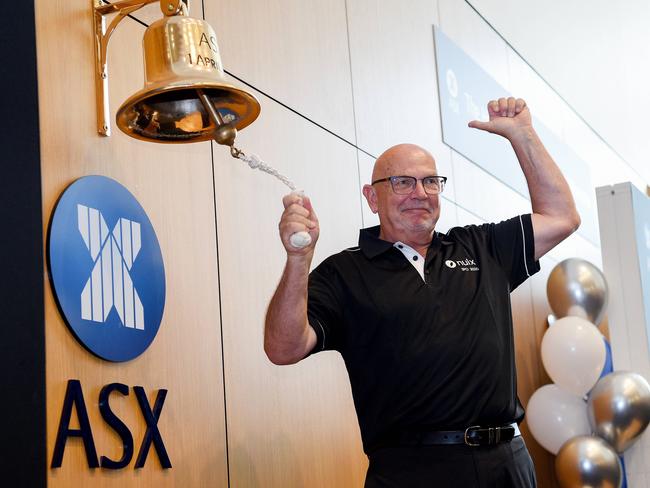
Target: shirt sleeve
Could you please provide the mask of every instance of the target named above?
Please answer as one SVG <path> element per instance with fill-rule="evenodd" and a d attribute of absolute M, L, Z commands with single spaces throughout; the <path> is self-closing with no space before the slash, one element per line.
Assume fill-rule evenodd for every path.
<path fill-rule="evenodd" d="M 540 268 L 539 261 L 535 260 L 534 238 L 531 214 L 525 214 L 494 224 L 485 224 L 480 227 L 485 231 L 490 251 L 502 268 L 508 279 L 511 291 L 515 289 L 529 277 L 538 272 Z"/>
<path fill-rule="evenodd" d="M 342 315 L 341 302 L 336 284 L 338 280 L 335 272 L 325 261 L 310 273 L 308 285 L 308 308 L 307 312 L 309 324 L 315 331 L 317 338 L 317 342 L 310 354 L 326 350 L 340 350 L 340 343 Z"/>

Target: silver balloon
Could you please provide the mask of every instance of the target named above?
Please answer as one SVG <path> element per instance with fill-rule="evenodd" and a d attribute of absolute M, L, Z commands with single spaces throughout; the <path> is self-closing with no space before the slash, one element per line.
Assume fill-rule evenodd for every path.
<path fill-rule="evenodd" d="M 604 315 L 608 300 L 608 290 L 604 275 L 597 267 L 585 260 L 577 258 L 568 258 L 557 264 L 550 273 L 547 283 L 547 297 L 552 310 L 558 319 L 568 316 L 578 316 L 586 319 L 596 325 L 600 323 Z"/>
<path fill-rule="evenodd" d="M 646 428 L 650 420 L 650 385 L 641 375 L 629 372 L 618 371 L 608 374 L 599 380 L 590 393 L 588 401 L 588 416 L 590 424 L 594 432 L 608 442 L 620 454 L 633 444 Z"/>
<path fill-rule="evenodd" d="M 558 481 L 562 488 L 620 488 L 623 476 L 622 467 L 618 455 L 604 440 L 594 436 L 577 436 L 568 440 L 561 448 L 555 460 L 555 468 Z"/>

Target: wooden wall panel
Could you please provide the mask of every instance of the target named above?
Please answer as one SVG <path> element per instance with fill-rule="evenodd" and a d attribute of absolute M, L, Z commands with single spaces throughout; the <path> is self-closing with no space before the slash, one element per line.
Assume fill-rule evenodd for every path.
<path fill-rule="evenodd" d="M 436 3 L 426 0 L 410 1 L 407 9 L 400 2 L 379 2 L 372 0 L 352 0 L 347 2 L 350 43 L 350 52 L 358 146 L 376 156 L 392 145 L 405 142 L 418 144 L 431 152 L 436 160 L 439 174 L 450 177 L 445 193 L 446 198 L 454 199 L 454 179 L 451 173 L 450 148 L 442 143 L 437 88 L 433 35 L 433 24 L 438 22 Z"/>
<path fill-rule="evenodd" d="M 372 173 L 376 159 L 363 152 L 358 150 L 357 154 L 359 170 L 359 190 L 362 206 L 363 227 L 367 227 L 379 225 L 379 220 L 378 215 L 373 213 L 370 209 L 365 198 L 362 193 L 362 189 L 365 184 L 371 183 L 372 177 Z"/>
<path fill-rule="evenodd" d="M 59 194 L 75 179 L 92 173 L 113 177 L 127 187 L 144 207 L 157 233 L 165 263 L 167 294 L 163 321 L 152 345 L 140 357 L 125 363 L 106 363 L 87 352 L 70 334 L 57 308 L 48 282 L 46 288 L 47 428 L 48 463 L 50 461 L 67 379 L 79 379 L 83 387 L 98 454 L 118 458 L 121 452 L 119 438 L 103 423 L 97 408 L 98 391 L 110 381 L 143 386 L 152 401 L 158 388 L 168 388 L 169 392 L 158 424 L 174 468 L 162 471 L 154 451 L 150 452 L 144 469 L 133 470 L 134 459 L 128 467 L 116 472 L 87 468 L 81 443 L 75 439 L 68 441 L 61 469 L 48 469 L 48 485 L 53 487 L 86 486 L 146 487 L 155 486 L 223 486 L 227 484 L 225 431 L 216 256 L 215 226 L 210 148 L 208 143 L 185 146 L 156 145 L 127 138 L 114 127 L 114 136 L 105 139 L 96 134 L 94 68 L 90 1 L 84 0 L 36 1 L 44 227 L 46 228 Z M 112 116 L 125 97 L 142 86 L 141 25 L 127 18 L 118 28 L 109 46 L 109 68 Z M 133 393 L 125 398 L 112 398 L 111 405 L 132 431 L 137 450 L 145 430 Z"/>
<path fill-rule="evenodd" d="M 226 70 L 279 100 L 349 141 L 355 140 L 347 37 L 345 0 L 280 0 L 265 2 L 257 0 L 205 2 L 206 19 L 216 30 L 223 62 Z"/>
<path fill-rule="evenodd" d="M 534 312 L 533 280 L 535 276 L 521 284 L 511 295 L 516 353 L 518 395 L 525 409 L 532 394 L 542 385 L 548 382 L 541 363 L 541 336 L 546 329 L 545 324 L 537 322 Z M 530 453 L 534 460 L 539 486 L 546 486 L 554 477 L 554 457 L 538 444 L 531 434 L 525 418 L 520 427 Z"/>
<path fill-rule="evenodd" d="M 163 17 L 159 2 L 155 2 L 139 9 L 131 14 L 131 17 L 144 24 L 149 25 Z M 202 2 L 190 1 L 189 16 L 201 19 L 203 16 Z"/>
<path fill-rule="evenodd" d="M 277 225 L 283 209 L 281 199 L 289 190 L 273 177 L 250 169 L 243 163 L 232 159 L 225 148 L 215 146 L 215 181 L 217 200 L 226 390 L 228 421 L 230 472 L 232 486 L 270 488 L 285 488 L 362 486 L 367 463 L 363 454 L 346 371 L 340 354 L 333 352 L 320 353 L 293 366 L 277 366 L 270 363 L 263 352 L 263 327 L 265 310 L 282 272 L 286 255 L 279 239 Z M 356 150 L 280 106 L 262 98 L 262 114 L 258 122 L 240 134 L 237 142 L 246 151 L 254 152 L 291 179 L 310 196 L 320 222 L 321 235 L 317 245 L 314 266 L 328 255 L 356 244 L 361 221 Z"/>

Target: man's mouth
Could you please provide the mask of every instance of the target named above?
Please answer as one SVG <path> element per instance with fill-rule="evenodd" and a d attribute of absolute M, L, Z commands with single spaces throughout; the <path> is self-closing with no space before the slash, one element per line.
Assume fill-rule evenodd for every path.
<path fill-rule="evenodd" d="M 402 210 L 402 212 L 418 212 L 429 213 L 431 212 L 430 209 L 421 207 L 417 207 L 415 208 L 407 208 Z"/>

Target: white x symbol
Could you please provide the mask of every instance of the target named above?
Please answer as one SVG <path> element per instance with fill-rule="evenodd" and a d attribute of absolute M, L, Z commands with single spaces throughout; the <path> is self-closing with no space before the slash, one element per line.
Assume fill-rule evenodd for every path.
<path fill-rule="evenodd" d="M 94 263 L 93 269 L 81 293 L 81 314 L 83 319 L 102 323 L 106 321 L 111 309 L 115 307 L 121 322 L 126 327 L 144 330 L 144 309 L 137 291 L 134 287 L 129 272 L 141 248 L 140 223 L 122 218 L 118 220 L 110 234 L 102 214 L 96 209 L 78 204 L 78 228 Z"/>

